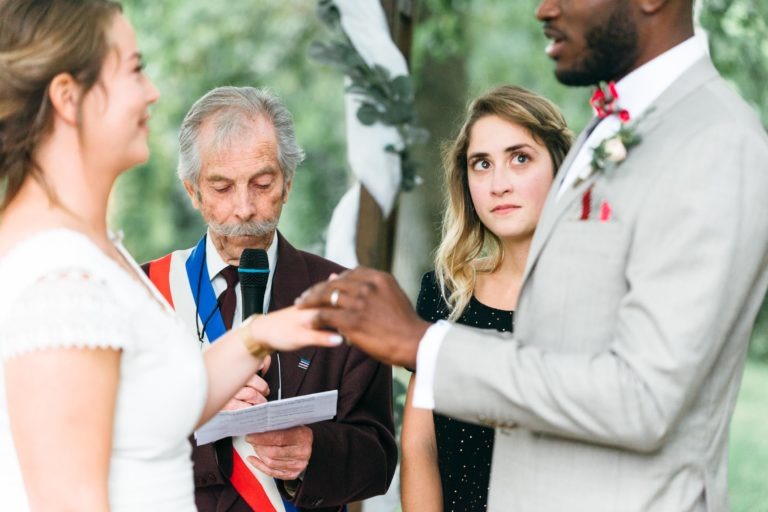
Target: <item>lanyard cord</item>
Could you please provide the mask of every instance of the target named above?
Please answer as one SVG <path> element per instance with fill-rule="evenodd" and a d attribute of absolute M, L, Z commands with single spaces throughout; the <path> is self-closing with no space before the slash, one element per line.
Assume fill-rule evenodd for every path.
<path fill-rule="evenodd" d="M 199 269 L 197 287 L 195 299 L 195 316 L 197 336 L 200 343 L 204 343 L 206 329 L 210 321 L 218 310 L 220 310 L 221 304 L 219 298 L 216 299 L 216 305 L 209 314 L 203 323 L 202 330 L 200 329 L 199 316 L 199 303 L 203 270 L 207 260 L 206 249 L 207 248 L 203 247 L 203 256 L 201 259 L 201 264 Z"/>
<path fill-rule="evenodd" d="M 199 269 L 197 286 L 195 300 L 195 304 L 196 308 L 195 313 L 196 329 L 199 342 L 204 343 L 205 332 L 209 322 L 217 311 L 220 310 L 221 303 L 218 297 L 216 300 L 216 305 L 210 313 L 203 323 L 202 331 L 200 327 L 199 308 L 199 302 L 204 265 L 206 264 L 207 260 L 206 248 L 204 246 L 203 255 Z M 277 360 L 278 378 L 278 387 L 277 400 L 282 400 L 282 377 L 280 355 L 278 351 L 275 354 Z"/>

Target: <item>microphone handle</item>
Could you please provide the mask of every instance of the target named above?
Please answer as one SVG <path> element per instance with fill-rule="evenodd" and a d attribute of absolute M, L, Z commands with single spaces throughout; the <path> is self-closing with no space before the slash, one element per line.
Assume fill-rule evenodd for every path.
<path fill-rule="evenodd" d="M 242 286 L 241 283 L 242 307 L 242 319 L 244 320 L 256 313 L 263 314 L 263 306 L 265 291 L 266 287 L 252 286 Z"/>

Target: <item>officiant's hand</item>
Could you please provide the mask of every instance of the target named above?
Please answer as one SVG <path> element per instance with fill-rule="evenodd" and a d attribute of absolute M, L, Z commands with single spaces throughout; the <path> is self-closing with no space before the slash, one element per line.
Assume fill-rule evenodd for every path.
<path fill-rule="evenodd" d="M 227 411 L 237 410 L 268 402 L 267 398 L 270 392 L 270 388 L 266 382 L 259 374 L 255 374 L 246 383 L 224 407 L 222 410 Z M 270 359 L 268 355 L 264 362 L 265 363 L 260 372 L 265 374 L 269 367 Z"/>
<path fill-rule="evenodd" d="M 413 309 L 408 298 L 390 274 L 366 268 L 359 268 L 343 273 L 334 279 L 317 284 L 305 292 L 297 302 L 301 308 L 319 308 L 315 320 L 315 327 L 330 327 L 335 329 L 349 341 L 373 357 L 385 363 L 415 368 L 418 344 L 430 324 L 420 319 Z"/>
<path fill-rule="evenodd" d="M 312 453 L 313 431 L 305 426 L 298 426 L 288 429 L 247 435 L 245 439 L 253 448 L 258 457 L 249 456 L 248 461 L 259 470 L 268 475 L 281 480 L 295 480 L 306 469 Z"/>

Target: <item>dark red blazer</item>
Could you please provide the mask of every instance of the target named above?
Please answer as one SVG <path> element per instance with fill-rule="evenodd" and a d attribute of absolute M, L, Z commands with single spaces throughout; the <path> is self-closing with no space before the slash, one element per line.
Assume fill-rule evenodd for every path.
<path fill-rule="evenodd" d="M 288 495 L 282 482 L 278 480 L 278 487 L 285 498 L 289 498 L 301 510 L 337 511 L 344 504 L 385 493 L 392 479 L 397 461 L 397 455 L 392 408 L 392 368 L 376 362 L 354 347 L 344 345 L 334 348 L 308 348 L 293 352 L 280 354 L 282 373 L 282 398 L 336 389 L 339 393 L 337 415 L 333 420 L 307 425 L 313 432 L 312 454 L 303 479 L 293 498 Z M 232 444 L 229 438 L 215 443 L 193 448 L 196 505 L 200 512 L 250 512 L 251 508 L 241 499 L 228 480 L 232 465 Z M 331 273 L 344 271 L 342 267 L 320 257 L 294 248 L 278 232 L 278 258 L 271 290 L 270 311 L 290 306 L 301 293 L 312 285 L 327 278 Z M 277 360 L 273 355 L 271 368 L 265 377 L 271 391 L 270 400 L 275 399 L 278 387 Z M 302 370 L 298 365 L 301 358 L 310 360 L 309 368 Z"/>

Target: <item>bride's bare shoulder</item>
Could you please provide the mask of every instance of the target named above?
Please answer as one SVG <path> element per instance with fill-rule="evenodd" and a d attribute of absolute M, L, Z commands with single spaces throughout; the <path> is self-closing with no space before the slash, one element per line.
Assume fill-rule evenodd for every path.
<path fill-rule="evenodd" d="M 27 211 L 12 211 L 0 213 L 0 259 L 9 252 L 21 242 L 42 232 L 61 229 L 78 231 L 75 221 L 54 211 L 48 211 L 35 213 Z"/>

